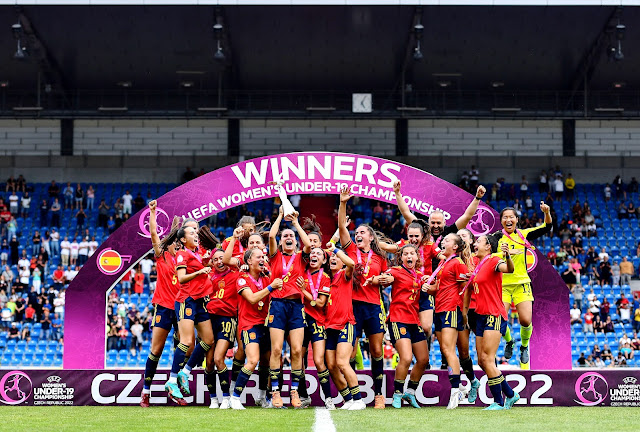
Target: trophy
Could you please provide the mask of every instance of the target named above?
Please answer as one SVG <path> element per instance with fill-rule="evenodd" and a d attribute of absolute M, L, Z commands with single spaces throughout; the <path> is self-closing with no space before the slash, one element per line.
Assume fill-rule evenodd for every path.
<path fill-rule="evenodd" d="M 282 172 L 279 176 L 269 183 L 274 185 L 280 199 L 283 211 L 283 216 L 285 220 L 291 220 L 299 215 L 293 206 L 289 200 L 286 193 L 284 186 L 285 183 Z"/>

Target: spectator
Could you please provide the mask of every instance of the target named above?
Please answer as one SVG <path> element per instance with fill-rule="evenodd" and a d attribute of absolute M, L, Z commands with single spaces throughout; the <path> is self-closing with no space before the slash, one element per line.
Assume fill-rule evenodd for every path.
<path fill-rule="evenodd" d="M 636 307 L 634 310 L 634 318 L 633 325 L 634 331 L 639 332 L 640 332 L 640 307 Z"/>
<path fill-rule="evenodd" d="M 131 214 L 132 210 L 132 202 L 133 198 L 128 189 L 122 197 L 122 210 L 123 214 Z"/>
<path fill-rule="evenodd" d="M 579 357 L 576 361 L 576 366 L 581 367 L 585 367 L 587 366 L 587 362 L 585 357 L 585 353 L 583 352 L 582 351 Z"/>
<path fill-rule="evenodd" d="M 629 189 L 629 192 L 633 193 L 637 193 L 639 190 L 639 186 L 638 182 L 635 177 L 632 177 L 631 181 L 630 181 L 628 189 Z"/>
<path fill-rule="evenodd" d="M 626 359 L 622 353 L 623 352 L 618 352 L 618 354 L 610 366 L 611 367 L 617 367 L 626 366 L 627 364 Z"/>
<path fill-rule="evenodd" d="M 583 308 L 583 297 L 585 290 L 583 286 L 579 283 L 573 288 L 572 293 L 574 297 L 574 300 L 580 310 L 584 309 Z"/>
<path fill-rule="evenodd" d="M 627 207 L 625 203 L 621 201 L 618 207 L 618 218 L 621 219 L 628 219 L 627 211 Z"/>
<path fill-rule="evenodd" d="M 583 322 L 581 318 L 582 313 L 581 312 L 576 303 L 574 303 L 573 307 L 570 312 L 571 321 L 571 325 L 578 323 L 582 324 Z"/>
<path fill-rule="evenodd" d="M 49 206 L 46 200 L 43 199 L 41 204 L 40 207 L 40 226 L 47 226 L 48 224 L 48 220 Z"/>
<path fill-rule="evenodd" d="M 133 325 L 131 327 L 132 342 L 131 346 L 131 350 L 134 354 L 139 351 L 142 345 L 143 341 L 142 333 L 143 331 L 143 327 L 138 320 L 135 320 Z"/>
<path fill-rule="evenodd" d="M 604 332 L 605 334 L 610 333 L 615 333 L 614 324 L 612 321 L 610 316 L 607 316 L 604 325 Z M 607 347 L 605 344 L 605 348 Z"/>
<path fill-rule="evenodd" d="M 81 232 L 84 228 L 86 218 L 86 214 L 82 208 L 80 208 L 76 214 L 77 225 L 76 229 Z"/>
<path fill-rule="evenodd" d="M 12 309 L 9 307 L 8 302 L 6 302 L 0 311 L 0 315 L 2 320 L 2 325 L 4 329 L 8 329 L 11 328 L 11 323 L 12 325 L 14 313 Z"/>
<path fill-rule="evenodd" d="M 88 257 L 91 257 L 95 252 L 99 246 L 99 245 L 94 235 L 93 237 L 92 235 L 91 240 L 89 243 L 89 250 Z"/>
<path fill-rule="evenodd" d="M 609 317 L 610 307 L 610 303 L 606 297 L 605 297 L 602 302 L 600 306 L 600 314 L 603 321 L 606 321 L 606 318 Z"/>
<path fill-rule="evenodd" d="M 621 276 L 621 269 L 617 261 L 614 261 L 612 266 L 611 264 L 612 285 L 619 285 L 620 280 Z"/>
<path fill-rule="evenodd" d="M 58 198 L 55 198 L 49 210 L 50 210 L 51 216 L 51 225 L 58 228 L 60 227 L 60 218 L 61 208 Z"/>
<path fill-rule="evenodd" d="M 622 285 L 630 285 L 632 276 L 634 275 L 634 271 L 633 264 L 628 260 L 626 256 L 624 256 L 620 265 L 620 281 Z"/>
<path fill-rule="evenodd" d="M 109 220 L 108 212 L 110 208 L 106 203 L 104 199 L 101 199 L 100 206 L 99 204 L 98 211 L 98 226 L 103 228 L 106 229 L 108 228 L 107 224 L 108 218 Z"/>
<path fill-rule="evenodd" d="M 92 185 L 90 185 L 87 190 L 86 195 L 86 200 L 87 204 L 86 207 L 87 209 L 92 211 L 94 208 L 95 194 L 95 190 L 94 190 Z"/>
<path fill-rule="evenodd" d="M 624 293 L 621 293 L 619 298 L 617 299 L 615 303 L 616 307 L 616 312 L 619 316 L 621 311 L 622 306 L 629 306 L 629 301 L 626 297 Z"/>
<path fill-rule="evenodd" d="M 53 318 L 51 321 L 52 336 L 53 340 L 58 340 L 63 336 L 62 333 L 63 321 L 58 314 L 59 313 L 54 313 Z"/>
<path fill-rule="evenodd" d="M 612 190 L 609 184 L 608 183 L 605 185 L 604 192 L 604 198 L 605 202 L 606 202 L 610 201 L 612 194 Z"/>
<path fill-rule="evenodd" d="M 9 197 L 9 208 L 10 212 L 13 216 L 17 216 L 19 212 L 19 198 L 16 192 L 14 190 Z"/>
<path fill-rule="evenodd" d="M 75 192 L 70 182 L 67 182 L 67 184 L 63 191 L 64 201 L 65 210 L 74 208 L 74 204 Z"/>
<path fill-rule="evenodd" d="M 50 243 L 51 255 L 52 257 L 56 257 L 60 255 L 60 235 L 56 228 L 52 226 L 50 237 Z"/>
<path fill-rule="evenodd" d="M 625 344 L 630 344 L 631 342 L 631 340 L 625 332 L 621 338 L 619 340 L 619 345 L 621 346 Z"/>
<path fill-rule="evenodd" d="M 567 284 L 568 289 L 571 291 L 576 284 L 577 283 L 579 283 L 579 274 L 577 274 L 574 268 L 570 265 L 569 264 L 563 273 L 562 272 L 562 277 L 563 281 Z"/>
<path fill-rule="evenodd" d="M 73 266 L 77 265 L 79 250 L 79 244 L 78 239 L 74 238 L 70 245 L 70 262 L 71 266 Z"/>
<path fill-rule="evenodd" d="M 622 292 L 621 294 L 621 298 L 616 302 L 619 318 L 622 323 L 629 324 L 631 323 L 631 306 L 628 300 Z"/>
<path fill-rule="evenodd" d="M 140 265 L 141 271 L 144 277 L 144 283 L 148 286 L 150 282 L 150 274 L 154 263 L 152 259 L 150 259 L 151 255 L 147 255 L 140 261 Z"/>
<path fill-rule="evenodd" d="M 68 267 L 68 268 L 65 272 L 64 276 L 67 283 L 71 283 L 75 277 L 78 273 L 77 267 L 73 265 Z"/>
<path fill-rule="evenodd" d="M 574 191 L 576 184 L 576 183 L 571 173 L 569 173 L 566 180 L 565 181 L 565 186 L 567 194 L 567 196 L 569 200 L 573 200 L 574 196 Z"/>
<path fill-rule="evenodd" d="M 143 293 L 144 283 L 145 278 L 141 270 L 140 266 L 139 264 L 135 271 L 134 280 L 134 292 L 137 294 L 141 294 Z"/>
<path fill-rule="evenodd" d="M 45 308 L 43 310 L 43 317 L 40 321 L 41 327 L 41 329 L 43 333 L 43 338 L 46 340 L 52 340 L 51 337 L 52 336 L 51 325 L 52 323 L 50 317 L 50 313 L 49 309 Z"/>
<path fill-rule="evenodd" d="M 57 197 L 60 193 L 60 189 L 58 185 L 56 183 L 53 179 L 49 187 L 48 188 L 48 194 L 51 199 Z"/>
<path fill-rule="evenodd" d="M 82 266 L 83 265 L 85 264 L 88 258 L 89 248 L 89 237 L 84 237 L 79 244 L 78 253 L 78 265 Z"/>
<path fill-rule="evenodd" d="M 116 229 L 116 224 L 115 220 L 113 216 L 110 216 L 107 223 L 107 227 L 110 234 L 114 232 Z"/>
<path fill-rule="evenodd" d="M 8 333 L 8 339 L 11 340 L 19 340 L 20 338 L 20 332 L 17 326 L 17 323 L 13 322 L 10 327 Z"/>
<path fill-rule="evenodd" d="M 126 291 L 128 295 L 131 295 L 131 275 L 132 271 L 126 271 L 123 276 L 121 280 L 122 289 L 122 293 Z"/>
<path fill-rule="evenodd" d="M 154 263 L 150 272 L 149 277 L 149 284 L 150 292 L 152 293 L 154 292 L 156 288 L 157 278 L 157 269 Z"/>
<path fill-rule="evenodd" d="M 608 344 L 605 344 L 602 350 L 601 354 L 601 358 L 605 361 L 612 361 L 613 359 L 613 355 L 611 350 L 610 349 Z"/>
<path fill-rule="evenodd" d="M 640 350 L 640 339 L 638 336 L 638 335 L 637 331 L 634 331 L 633 337 L 630 342 L 631 344 L 632 349 L 636 350 Z"/>
<path fill-rule="evenodd" d="M 144 208 L 146 205 L 145 199 L 143 198 L 139 192 L 138 192 L 137 196 L 134 198 L 133 203 L 134 208 L 133 213 L 136 213 Z"/>
<path fill-rule="evenodd" d="M 53 285 L 54 289 L 55 289 L 59 291 L 64 287 L 65 280 L 64 275 L 63 265 L 58 265 L 57 269 L 53 271 L 52 278 L 54 283 Z"/>
<path fill-rule="evenodd" d="M 634 352 L 632 348 L 631 347 L 630 342 L 629 342 L 622 345 L 621 346 L 619 353 L 619 355 L 622 354 L 626 360 L 632 360 L 634 357 Z"/>
<path fill-rule="evenodd" d="M 69 241 L 67 236 L 65 236 L 63 240 L 60 244 L 60 248 L 61 248 L 60 252 L 61 262 L 64 267 L 68 266 L 70 262 L 69 257 L 70 259 L 71 244 Z"/>
<path fill-rule="evenodd" d="M 626 199 L 626 193 L 624 189 L 624 183 L 620 175 L 617 175 L 613 181 L 613 186 L 615 190 L 616 198 L 619 199 L 623 198 Z"/>
<path fill-rule="evenodd" d="M 605 256 L 604 260 L 600 264 L 598 268 L 598 278 L 600 285 L 611 284 L 611 267 L 608 261 L 608 256 Z"/>
<path fill-rule="evenodd" d="M 555 249 L 555 247 L 551 247 L 548 253 L 547 252 L 547 257 L 550 263 L 555 266 L 557 265 L 557 257 Z"/>
<path fill-rule="evenodd" d="M 24 218 L 28 217 L 28 214 L 30 209 L 31 197 L 30 197 L 28 192 L 25 192 L 25 193 L 21 199 L 21 216 Z"/>
<path fill-rule="evenodd" d="M 542 170 L 539 176 L 539 189 L 541 193 L 545 193 L 549 192 L 549 190 L 547 174 L 544 170 Z"/>
<path fill-rule="evenodd" d="M 5 265 L 1 276 L 3 277 L 6 282 L 8 286 L 7 292 L 12 294 L 12 286 L 14 277 L 14 273 L 8 265 Z"/>
<path fill-rule="evenodd" d="M 585 333 L 592 333 L 594 332 L 593 323 L 594 316 L 589 309 L 587 311 L 584 315 L 584 324 L 583 328 Z"/>
<path fill-rule="evenodd" d="M 594 314 L 593 324 L 594 334 L 603 333 L 604 333 L 604 323 L 603 323 L 599 314 L 595 315 Z"/>
<path fill-rule="evenodd" d="M 520 189 L 520 199 L 524 200 L 527 197 L 529 185 L 525 175 L 524 174 L 521 178 Z"/>
<path fill-rule="evenodd" d="M 564 194 L 564 183 L 563 183 L 561 175 L 556 175 L 555 184 L 555 197 L 556 201 L 561 202 Z"/>
<path fill-rule="evenodd" d="M 183 173 L 182 178 L 182 183 L 185 183 L 190 181 L 196 178 L 195 173 L 193 173 L 190 167 L 187 167 L 185 172 Z"/>

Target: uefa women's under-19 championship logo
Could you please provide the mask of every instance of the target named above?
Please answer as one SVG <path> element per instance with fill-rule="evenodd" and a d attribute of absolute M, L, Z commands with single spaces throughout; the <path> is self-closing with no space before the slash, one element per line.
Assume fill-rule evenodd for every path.
<path fill-rule="evenodd" d="M 594 406 L 599 404 L 605 400 L 608 394 L 608 384 L 606 379 L 600 374 L 596 372 L 586 372 L 576 379 L 575 392 L 578 400 L 573 400 L 577 403 L 584 406 Z"/>
<path fill-rule="evenodd" d="M 158 207 L 157 206 L 156 212 L 158 231 L 159 238 L 161 238 L 171 230 L 172 220 L 165 211 Z M 150 238 L 151 236 L 149 228 L 149 223 L 150 209 L 147 207 L 142 213 L 139 218 L 139 224 L 140 232 L 137 234 L 146 238 Z"/>
<path fill-rule="evenodd" d="M 9 405 L 17 405 L 26 401 L 32 393 L 32 383 L 29 377 L 24 373 L 20 371 L 9 371 L 0 380 L 0 402 Z"/>
<path fill-rule="evenodd" d="M 496 220 L 495 216 L 490 209 L 479 207 L 473 217 L 466 227 L 475 234 L 474 235 L 478 236 L 488 234 L 491 230 L 494 225 Z"/>

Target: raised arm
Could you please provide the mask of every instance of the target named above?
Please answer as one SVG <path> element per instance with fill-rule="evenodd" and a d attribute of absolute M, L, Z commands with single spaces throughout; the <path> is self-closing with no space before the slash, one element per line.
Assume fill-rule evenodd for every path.
<path fill-rule="evenodd" d="M 273 223 L 269 232 L 269 256 L 272 257 L 277 253 L 278 247 L 276 239 L 277 233 L 278 233 L 283 216 L 283 209 L 281 205 L 278 216 Z"/>
<path fill-rule="evenodd" d="M 306 254 L 310 253 L 311 249 L 311 244 L 307 234 L 306 233 L 299 224 L 298 217 L 296 216 L 292 218 L 291 222 L 293 226 L 294 226 L 300 237 L 300 239 L 303 245 L 303 250 L 305 254 Z"/>
<path fill-rule="evenodd" d="M 193 273 L 187 274 L 187 270 L 186 267 L 181 267 L 177 269 L 178 281 L 182 284 L 186 283 L 190 281 L 199 275 L 204 274 L 209 274 L 212 268 L 208 266 L 206 266 L 201 269 Z"/>
<path fill-rule="evenodd" d="M 475 197 L 469 205 L 466 210 L 464 214 L 457 219 L 455 224 L 458 229 L 466 228 L 467 225 L 474 215 L 482 198 L 486 194 L 486 190 L 483 185 L 479 185 L 477 189 Z"/>
<path fill-rule="evenodd" d="M 513 273 L 514 269 L 514 264 L 512 260 L 510 255 L 508 245 L 505 243 L 501 243 L 501 250 L 503 254 L 504 263 L 502 263 L 498 266 L 498 270 L 503 273 Z"/>
<path fill-rule="evenodd" d="M 401 191 L 401 180 L 396 180 L 393 184 L 393 186 L 396 198 L 397 206 L 402 215 L 408 224 L 412 223 L 417 217 L 410 211 L 409 207 L 403 199 Z"/>
<path fill-rule="evenodd" d="M 259 291 L 255 292 L 248 288 L 243 289 L 240 293 L 250 304 L 255 304 L 267 296 L 275 289 L 282 289 L 282 279 L 277 278 L 272 281 L 270 285 Z"/>
<path fill-rule="evenodd" d="M 345 276 L 347 280 L 351 279 L 354 271 L 355 263 L 345 252 L 339 249 L 338 249 L 333 252 L 335 252 L 337 257 L 341 260 L 346 267 L 345 272 Z"/>
<path fill-rule="evenodd" d="M 342 247 L 345 247 L 351 240 L 349 232 L 347 227 L 346 204 L 353 195 L 351 193 L 350 187 L 346 187 L 341 190 L 340 196 L 340 202 L 338 214 L 338 223 L 340 235 L 340 239 Z"/>
<path fill-rule="evenodd" d="M 156 214 L 157 202 L 156 200 L 152 200 L 149 204 L 150 213 L 149 218 L 149 229 L 151 236 L 152 245 L 154 250 L 155 256 L 158 257 L 162 256 L 162 251 L 160 247 L 161 241 L 157 233 L 157 218 Z"/>
<path fill-rule="evenodd" d="M 223 258 L 222 259 L 224 264 L 228 265 L 232 265 L 239 268 L 241 265 L 241 261 L 237 258 L 233 257 L 233 252 L 235 245 L 236 241 L 240 241 L 240 238 L 243 234 L 244 230 L 242 227 L 239 227 L 234 230 L 233 235 L 229 242 L 227 247 L 224 252 Z"/>

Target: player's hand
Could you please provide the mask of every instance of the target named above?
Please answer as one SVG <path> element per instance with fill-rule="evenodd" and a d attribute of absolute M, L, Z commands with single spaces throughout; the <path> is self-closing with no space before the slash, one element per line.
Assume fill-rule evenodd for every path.
<path fill-rule="evenodd" d="M 550 207 L 542 201 L 541 200 L 540 206 L 540 210 L 545 214 L 549 214 L 550 210 Z"/>
<path fill-rule="evenodd" d="M 391 278 L 388 276 L 390 275 L 382 274 L 378 276 L 378 284 L 381 286 L 386 286 L 392 282 Z"/>
<path fill-rule="evenodd" d="M 296 284 L 300 290 L 300 291 L 304 292 L 306 289 L 306 283 L 303 277 L 301 276 L 299 276 L 296 280 Z"/>
<path fill-rule="evenodd" d="M 340 201 L 341 203 L 345 203 L 349 201 L 353 196 L 350 186 L 346 186 L 341 190 L 340 195 Z"/>
<path fill-rule="evenodd" d="M 463 320 L 463 328 L 465 329 L 469 329 L 468 319 L 468 315 L 467 314 L 463 314 L 462 318 Z"/>
<path fill-rule="evenodd" d="M 299 225 L 298 216 L 299 218 L 299 213 L 300 212 L 296 211 L 286 217 L 285 216 L 285 220 L 291 221 L 292 225 L 296 226 Z"/>
<path fill-rule="evenodd" d="M 284 214 L 283 206 L 281 205 L 279 208 L 279 216 L 281 216 L 281 218 Z"/>
<path fill-rule="evenodd" d="M 397 180 L 393 182 L 393 189 L 395 194 L 397 195 L 401 193 L 401 181 L 399 180 Z"/>
<path fill-rule="evenodd" d="M 211 253 L 210 249 L 209 251 L 208 249 L 202 257 L 204 259 L 210 258 Z"/>
<path fill-rule="evenodd" d="M 209 274 L 211 272 L 212 268 L 208 266 L 206 266 L 204 267 L 198 271 L 198 274 Z"/>
<path fill-rule="evenodd" d="M 240 270 L 243 272 L 247 272 L 249 270 L 249 266 L 246 264 L 242 264 L 244 265 L 240 266 Z"/>
<path fill-rule="evenodd" d="M 275 289 L 281 289 L 283 285 L 283 283 L 282 279 L 278 278 L 277 278 L 273 280 L 270 285 Z"/>
<path fill-rule="evenodd" d="M 479 185 L 476 192 L 476 196 L 479 198 L 481 198 L 485 195 L 486 191 L 486 189 L 483 185 Z"/>
<path fill-rule="evenodd" d="M 464 280 L 468 281 L 471 275 L 471 273 L 462 274 L 462 273 L 459 275 L 462 280 Z"/>
<path fill-rule="evenodd" d="M 244 235 L 244 228 L 240 227 L 237 227 L 233 232 L 233 237 L 237 240 L 241 239 Z"/>
<path fill-rule="evenodd" d="M 149 202 L 149 208 L 151 212 L 155 212 L 156 210 L 157 204 L 157 200 L 153 200 Z"/>
<path fill-rule="evenodd" d="M 501 246 L 501 252 L 502 252 L 504 257 L 506 258 L 509 254 L 509 248 L 507 244 L 506 243 L 502 243 Z"/>
<path fill-rule="evenodd" d="M 371 276 L 373 277 L 370 277 L 364 281 L 362 285 L 365 286 L 366 286 L 373 283 L 373 280 L 375 276 Z"/>

